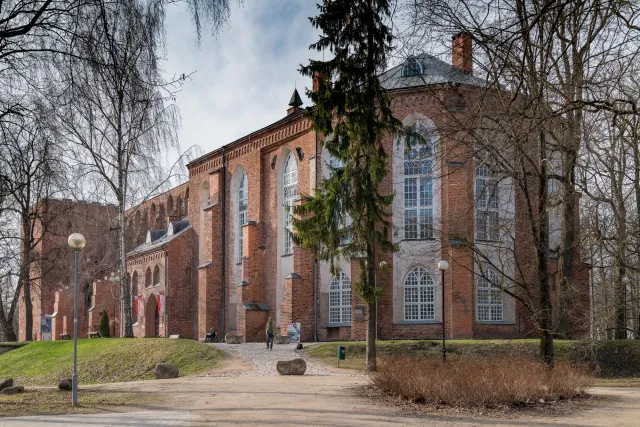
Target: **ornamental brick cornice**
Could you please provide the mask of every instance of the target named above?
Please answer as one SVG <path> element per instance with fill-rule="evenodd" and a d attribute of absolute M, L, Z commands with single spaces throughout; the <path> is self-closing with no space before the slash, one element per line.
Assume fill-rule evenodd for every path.
<path fill-rule="evenodd" d="M 258 131 L 256 135 L 250 135 L 228 145 L 224 147 L 224 158 L 228 161 L 257 150 L 267 150 L 275 146 L 284 141 L 300 135 L 309 131 L 312 129 L 311 122 L 300 115 L 290 122 L 281 125 L 274 129 L 266 129 L 263 131 Z M 190 178 L 200 174 L 221 168 L 222 164 L 223 154 L 222 149 L 218 149 L 204 156 L 201 160 L 196 160 L 193 164 L 188 165 Z"/>

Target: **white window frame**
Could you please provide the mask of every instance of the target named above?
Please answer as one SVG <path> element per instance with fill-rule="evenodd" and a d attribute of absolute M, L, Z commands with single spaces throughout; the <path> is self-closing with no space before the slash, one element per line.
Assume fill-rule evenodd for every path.
<path fill-rule="evenodd" d="M 427 127 L 421 123 L 415 123 L 414 132 L 420 133 L 425 140 L 426 144 L 415 142 L 405 141 L 403 167 L 403 208 L 404 240 L 421 240 L 434 238 L 434 208 L 433 203 L 434 189 L 433 170 L 435 158 L 434 153 L 434 146 L 428 135 Z"/>
<path fill-rule="evenodd" d="M 475 211 L 475 232 L 476 240 L 483 241 L 500 241 L 499 229 L 500 225 L 499 204 L 499 179 L 498 174 L 485 165 L 478 165 L 475 169 L 475 192 L 476 196 Z"/>
<path fill-rule="evenodd" d="M 483 273 L 476 279 L 476 321 L 486 323 L 491 323 L 493 322 L 500 323 L 504 322 L 504 303 L 503 292 L 500 287 L 497 272 L 492 268 L 485 268 Z"/>
<path fill-rule="evenodd" d="M 238 199 L 237 222 L 237 236 L 236 240 L 237 250 L 237 262 L 240 263 L 243 261 L 243 226 L 248 223 L 248 187 L 247 176 L 245 172 L 243 172 L 238 189 Z"/>
<path fill-rule="evenodd" d="M 283 254 L 286 255 L 292 254 L 293 244 L 292 234 L 293 232 L 293 211 L 298 195 L 297 163 L 292 152 L 290 152 L 285 162 L 283 174 L 283 230 L 284 236 Z"/>
<path fill-rule="evenodd" d="M 402 77 L 418 76 L 423 74 L 423 66 L 421 62 L 418 58 L 414 57 L 408 57 L 403 65 L 402 72 Z"/>
<path fill-rule="evenodd" d="M 430 321 L 435 320 L 435 314 L 436 284 L 432 276 L 426 268 L 422 267 L 415 267 L 406 276 L 403 284 L 404 302 L 404 321 L 411 322 Z"/>
<path fill-rule="evenodd" d="M 349 276 L 342 272 L 339 273 L 339 274 L 333 277 L 330 284 L 329 307 L 329 324 L 335 324 L 340 323 L 342 324 L 351 323 L 351 282 Z"/>

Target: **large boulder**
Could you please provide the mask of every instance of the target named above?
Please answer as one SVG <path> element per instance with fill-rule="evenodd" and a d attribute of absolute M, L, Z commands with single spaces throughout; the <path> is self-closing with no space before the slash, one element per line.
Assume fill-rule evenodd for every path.
<path fill-rule="evenodd" d="M 172 364 L 168 363 L 156 363 L 154 374 L 156 379 L 171 379 L 179 377 L 179 372 L 178 367 Z"/>
<path fill-rule="evenodd" d="M 290 344 L 291 342 L 290 336 L 286 335 L 276 335 L 275 338 L 275 343 L 278 344 Z"/>
<path fill-rule="evenodd" d="M 13 395 L 21 393 L 25 392 L 24 391 L 24 387 L 22 386 L 18 386 L 14 387 L 8 387 L 3 389 L 0 393 L 0 394 L 7 395 Z"/>
<path fill-rule="evenodd" d="M 14 385 L 13 379 L 9 378 L 7 379 L 0 380 L 0 391 L 1 391 L 6 388 L 13 387 L 13 383 Z"/>
<path fill-rule="evenodd" d="M 225 342 L 228 344 L 241 344 L 245 341 L 244 340 L 243 336 L 239 335 L 234 335 L 229 333 L 225 335 Z"/>
<path fill-rule="evenodd" d="M 298 358 L 290 361 L 278 361 L 276 366 L 277 370 L 280 375 L 303 375 L 306 371 L 306 362 L 302 358 Z"/>
<path fill-rule="evenodd" d="M 61 390 L 68 391 L 72 390 L 72 379 L 68 378 L 64 378 L 59 380 L 58 387 Z"/>

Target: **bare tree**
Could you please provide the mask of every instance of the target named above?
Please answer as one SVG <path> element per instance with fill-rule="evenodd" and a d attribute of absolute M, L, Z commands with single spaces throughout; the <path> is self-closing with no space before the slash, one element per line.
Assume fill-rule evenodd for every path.
<path fill-rule="evenodd" d="M 176 127 L 178 118 L 175 106 L 169 102 L 173 96 L 170 84 L 161 78 L 157 64 L 157 51 L 162 33 L 162 9 L 134 0 L 101 3 L 85 14 L 81 40 L 76 47 L 78 56 L 87 60 L 70 59 L 58 65 L 60 72 L 68 86 L 62 105 L 58 106 L 57 119 L 60 137 L 72 146 L 72 159 L 81 175 L 91 175 L 104 182 L 116 203 L 119 211 L 121 292 L 124 307 L 125 327 L 124 336 L 133 337 L 129 286 L 126 282 L 126 209 L 131 204 L 130 191 L 134 186 L 152 182 L 162 173 L 160 154 L 164 149 L 177 147 Z"/>
<path fill-rule="evenodd" d="M 47 199 L 59 190 L 59 181 L 63 168 L 59 162 L 60 154 L 48 127 L 46 117 L 40 109 L 36 111 L 25 111 L 9 120 L 0 123 L 0 169 L 7 172 L 5 187 L 7 194 L 4 207 L 0 216 L 11 216 L 17 220 L 17 228 L 11 227 L 3 231 L 2 240 L 3 247 L 19 261 L 5 270 L 5 279 L 10 286 L 12 282 L 11 275 L 17 276 L 17 284 L 12 293 L 4 294 L 0 293 L 0 298 L 5 298 L 10 295 L 11 301 L 0 300 L 0 325 L 4 330 L 8 340 L 15 341 L 16 335 L 13 327 L 19 296 L 24 295 L 26 340 L 32 340 L 33 322 L 31 293 L 33 280 L 40 273 L 33 270 L 33 264 L 41 257 L 38 250 L 44 232 L 46 232 L 47 224 L 43 219 Z"/>

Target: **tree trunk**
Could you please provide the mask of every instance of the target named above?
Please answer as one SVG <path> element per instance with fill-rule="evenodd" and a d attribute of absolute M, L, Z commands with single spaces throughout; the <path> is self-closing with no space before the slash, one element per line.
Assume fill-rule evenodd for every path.
<path fill-rule="evenodd" d="M 14 292 L 12 300 L 9 309 L 9 313 L 5 313 L 4 307 L 5 305 L 5 301 L 0 294 L 0 326 L 4 332 L 6 341 L 13 342 L 17 341 L 16 331 L 13 326 L 14 319 L 15 313 L 15 309 L 17 305 L 17 301 L 19 297 L 20 290 L 18 287 Z"/>
<path fill-rule="evenodd" d="M 13 327 L 13 316 L 10 316 L 10 318 L 6 318 L 2 304 L 0 304 L 0 325 L 4 331 L 5 337 L 6 342 L 13 342 L 17 341 L 16 332 Z"/>
<path fill-rule="evenodd" d="M 119 205 L 119 233 L 120 255 L 120 285 L 123 305 L 124 325 L 124 337 L 133 338 L 134 336 L 132 327 L 131 306 L 131 298 L 129 285 L 127 281 L 126 250 L 126 231 L 124 198 L 120 196 Z"/>
<path fill-rule="evenodd" d="M 366 370 L 370 372 L 377 371 L 376 333 L 377 307 L 377 296 L 375 293 L 376 284 L 375 253 L 372 246 L 369 243 L 367 251 L 366 279 L 367 281 L 366 286 L 374 290 L 375 297 L 367 302 L 368 308 L 367 330 L 366 341 L 367 339 L 366 352 Z"/>
<path fill-rule="evenodd" d="M 563 173 L 562 197 L 563 201 L 562 218 L 562 237 L 558 262 L 558 282 L 557 282 L 559 298 L 558 323 L 558 331 L 564 338 L 571 338 L 571 333 L 569 321 L 571 316 L 570 311 L 572 304 L 572 290 L 573 266 L 576 248 L 576 226 L 575 222 L 576 212 L 575 173 L 577 153 L 570 147 L 564 155 L 563 164 L 564 168 Z"/>
<path fill-rule="evenodd" d="M 538 210 L 540 219 L 538 231 L 539 235 L 537 251 L 538 265 L 538 273 L 540 284 L 540 293 L 539 298 L 540 306 L 539 327 L 541 331 L 540 351 L 544 362 L 549 365 L 553 365 L 554 361 L 554 355 L 553 338 L 551 331 L 553 325 L 552 318 L 552 309 L 548 263 L 549 253 L 549 227 L 548 204 L 548 164 L 546 155 L 546 139 L 543 131 L 541 132 L 539 140 L 540 148 L 540 172 L 538 184 L 539 203 Z"/>
<path fill-rule="evenodd" d="M 616 269 L 615 276 L 615 329 L 615 339 L 627 339 L 627 292 L 625 280 L 626 274 L 625 259 L 626 261 L 627 234 L 626 221 L 627 213 L 622 192 L 622 181 L 617 180 L 613 189 L 614 193 L 614 199 L 618 209 L 614 212 L 616 219 L 616 249 L 614 255 L 614 264 Z"/>
<path fill-rule="evenodd" d="M 377 371 L 377 362 L 376 339 L 376 328 L 377 306 L 376 302 L 369 302 L 368 306 L 367 337 L 366 356 L 366 371 Z"/>
<path fill-rule="evenodd" d="M 33 341 L 33 305 L 31 297 L 30 271 L 31 259 L 31 249 L 32 243 L 31 234 L 31 222 L 29 216 L 29 212 L 22 212 L 21 217 L 23 233 L 23 238 L 21 244 L 21 248 L 22 254 L 20 262 L 19 285 L 23 292 L 25 311 L 25 341 Z"/>

